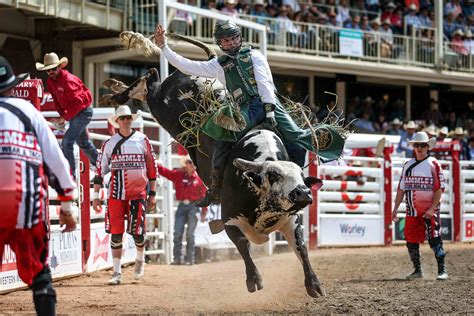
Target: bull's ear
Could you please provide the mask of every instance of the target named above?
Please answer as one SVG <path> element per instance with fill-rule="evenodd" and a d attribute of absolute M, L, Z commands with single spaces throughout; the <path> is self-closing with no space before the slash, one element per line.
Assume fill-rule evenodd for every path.
<path fill-rule="evenodd" d="M 304 180 L 305 185 L 309 188 L 312 188 L 313 186 L 313 189 L 318 190 L 323 186 L 323 183 L 321 179 L 314 177 L 306 177 Z"/>
<path fill-rule="evenodd" d="M 253 185 L 259 188 L 260 188 L 263 182 L 261 175 L 257 173 L 251 171 L 247 171 L 243 173 L 244 177 L 248 179 Z"/>

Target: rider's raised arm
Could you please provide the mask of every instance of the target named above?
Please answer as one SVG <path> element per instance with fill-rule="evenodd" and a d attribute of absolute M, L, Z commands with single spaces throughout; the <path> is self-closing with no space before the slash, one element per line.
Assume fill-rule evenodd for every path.
<path fill-rule="evenodd" d="M 254 69 L 254 73 L 258 91 L 260 96 L 263 103 L 267 103 L 274 104 L 276 103 L 275 89 L 271 72 L 267 61 L 265 57 L 257 50 L 253 50 L 251 56 Z"/>
<path fill-rule="evenodd" d="M 185 74 L 209 78 L 214 78 L 218 77 L 219 71 L 222 71 L 222 67 L 218 64 L 217 58 L 214 58 L 209 61 L 194 61 L 186 58 L 176 53 L 172 50 L 166 45 L 162 48 L 162 52 L 165 56 L 169 62 L 171 64 Z"/>

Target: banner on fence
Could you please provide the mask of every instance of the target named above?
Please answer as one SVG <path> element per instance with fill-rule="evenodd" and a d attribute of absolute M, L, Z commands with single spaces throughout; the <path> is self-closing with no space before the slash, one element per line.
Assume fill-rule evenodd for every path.
<path fill-rule="evenodd" d="M 359 57 L 363 57 L 363 33 L 356 30 L 352 30 L 346 29 L 340 31 L 339 35 L 340 53 L 342 55 Z"/>
<path fill-rule="evenodd" d="M 463 241 L 474 241 L 474 214 L 469 214 L 472 216 L 466 216 L 465 214 L 465 218 L 463 220 L 463 232 L 464 230 L 463 237 Z"/>
<path fill-rule="evenodd" d="M 383 217 L 379 216 L 369 217 L 360 217 L 349 215 L 344 216 L 338 215 L 323 215 L 325 216 L 320 218 L 319 235 L 320 245 L 324 246 L 327 245 L 379 245 L 384 244 Z"/>
<path fill-rule="evenodd" d="M 110 241 L 111 235 L 105 232 L 104 223 L 99 223 L 91 225 L 91 243 L 90 255 L 87 262 L 87 272 L 92 272 L 98 270 L 112 267 L 113 265 L 112 255 L 110 245 Z M 130 234 L 125 233 L 123 237 L 123 250 L 121 263 L 127 263 L 134 262 L 136 258 L 136 250 L 133 238 Z"/>
<path fill-rule="evenodd" d="M 200 216 L 198 215 L 199 218 L 195 233 L 195 243 L 196 247 L 201 247 L 209 249 L 214 249 L 231 248 L 235 246 L 224 231 L 223 231 L 218 234 L 212 234 L 209 228 L 209 221 L 216 219 L 221 219 L 221 214 L 220 205 L 212 205 L 208 208 L 208 212 L 206 216 L 206 221 L 202 223 Z"/>
<path fill-rule="evenodd" d="M 452 219 L 453 218 L 443 218 L 442 216 L 441 221 L 441 231 L 442 239 L 444 240 L 451 241 L 453 240 Z M 404 240 L 405 240 L 404 234 L 405 222 L 405 218 L 400 218 L 398 222 L 396 223 L 395 224 L 395 240 L 399 241 Z"/>

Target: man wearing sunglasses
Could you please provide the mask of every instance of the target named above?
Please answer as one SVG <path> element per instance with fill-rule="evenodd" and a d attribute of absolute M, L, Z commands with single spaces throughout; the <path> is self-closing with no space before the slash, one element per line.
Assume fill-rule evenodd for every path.
<path fill-rule="evenodd" d="M 69 122 L 69 126 L 62 140 L 62 149 L 64 154 L 70 165 L 73 176 L 76 177 L 75 168 L 74 150 L 73 147 L 76 142 L 88 157 L 92 166 L 96 165 L 98 153 L 96 148 L 88 137 L 87 130 L 87 126 L 91 120 L 93 114 L 92 103 L 92 96 L 89 90 L 80 79 L 64 69 L 68 63 L 68 59 L 64 57 L 60 59 L 57 54 L 52 52 L 44 55 L 44 64 L 36 63 L 36 69 L 40 71 L 46 71 L 48 78 L 46 85 L 53 98 L 57 110 L 63 119 Z"/>
<path fill-rule="evenodd" d="M 394 222 L 398 221 L 397 212 L 404 195 L 406 198 L 405 237 L 410 258 L 415 268 L 414 272 L 407 276 L 407 279 L 423 278 L 423 272 L 420 258 L 419 245 L 427 238 L 436 258 L 438 266 L 438 273 L 437 280 L 445 280 L 449 278 L 445 266 L 445 253 L 441 236 L 440 202 L 445 186 L 444 182 L 443 171 L 439 162 L 435 158 L 428 155 L 428 151 L 434 147 L 436 143 L 436 138 L 429 139 L 428 135 L 424 132 L 417 132 L 409 143 L 413 147 L 414 157 L 404 164 L 398 188 L 392 215 L 392 219 Z"/>
<path fill-rule="evenodd" d="M 128 106 L 123 105 L 118 107 L 115 114 L 108 118 L 109 123 L 118 129 L 118 132 L 103 144 L 101 154 L 98 159 L 97 174 L 94 180 L 94 188 L 93 207 L 97 214 L 101 212 L 99 191 L 103 183 L 103 177 L 110 172 L 111 176 L 108 187 L 109 187 L 107 207 L 105 218 L 105 226 L 106 232 L 111 234 L 111 244 L 114 274 L 108 282 L 109 285 L 118 285 L 122 282 L 121 267 L 122 245 L 123 235 L 125 231 L 133 236 L 137 252 L 135 266 L 134 279 L 138 280 L 144 276 L 144 254 L 146 227 L 145 222 L 145 211 L 156 209 L 156 158 L 148 137 L 142 133 L 132 129 L 132 123 L 138 118 L 138 114 L 133 114 Z M 127 226 L 125 230 L 125 219 L 127 219 Z"/>

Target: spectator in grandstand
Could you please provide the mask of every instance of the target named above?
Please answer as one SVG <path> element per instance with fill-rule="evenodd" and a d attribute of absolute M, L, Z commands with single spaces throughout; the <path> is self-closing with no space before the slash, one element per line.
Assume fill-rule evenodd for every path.
<path fill-rule="evenodd" d="M 453 34 L 456 29 L 460 28 L 460 26 L 456 24 L 454 20 L 455 20 L 454 15 L 453 13 L 448 13 L 445 20 L 443 24 L 443 31 L 444 35 L 447 39 L 451 39 L 452 34 Z"/>
<path fill-rule="evenodd" d="M 474 13 L 471 13 L 473 14 L 467 16 L 466 20 L 466 24 L 465 27 L 466 31 L 469 30 L 472 32 L 470 33 L 474 33 Z M 471 6 L 474 7 L 474 4 Z"/>
<path fill-rule="evenodd" d="M 89 90 L 79 78 L 68 72 L 65 68 L 68 63 L 68 59 L 64 57 L 60 59 L 56 53 L 53 52 L 45 54 L 43 64 L 36 62 L 36 69 L 40 71 L 46 71 L 48 76 L 47 87 L 53 98 L 57 110 L 63 119 L 69 121 L 69 126 L 62 140 L 62 148 L 64 155 L 68 161 L 74 178 L 76 174 L 75 166 L 74 149 L 75 142 L 82 149 L 89 159 L 92 166 L 96 165 L 98 154 L 97 150 L 93 143 L 88 138 L 87 126 L 91 120 L 93 115 L 92 100 L 92 96 Z"/>
<path fill-rule="evenodd" d="M 338 5 L 337 8 L 337 15 L 336 19 L 337 23 L 337 26 L 342 26 L 351 20 L 349 5 L 349 0 L 340 0 Z"/>
<path fill-rule="evenodd" d="M 69 165 L 60 148 L 56 139 L 43 116 L 27 101 L 14 97 L 14 87 L 27 78 L 28 74 L 16 76 L 10 64 L 4 57 L 0 56 L 0 165 L 1 169 L 0 194 L 2 196 L 0 230 L 0 269 L 2 265 L 2 261 L 5 245 L 9 245 L 16 256 L 16 265 L 20 279 L 32 289 L 34 305 L 37 315 L 55 315 L 56 295 L 52 282 L 51 272 L 47 262 L 49 231 L 48 202 L 48 176 L 51 176 L 49 184 L 57 191 L 61 205 L 59 215 L 59 220 L 63 232 L 75 231 L 76 223 L 72 213 L 72 200 L 77 197 L 76 185 L 70 174 Z"/>
<path fill-rule="evenodd" d="M 378 49 L 380 41 L 380 25 L 381 23 L 379 18 L 375 18 L 371 23 L 372 32 L 368 34 L 366 39 L 367 43 L 367 54 L 370 56 L 377 56 L 378 54 Z"/>
<path fill-rule="evenodd" d="M 327 12 L 328 20 L 326 24 L 327 26 L 331 26 L 335 27 L 338 26 L 337 21 L 337 15 L 334 9 L 332 8 Z"/>
<path fill-rule="evenodd" d="M 283 5 L 287 6 L 290 11 L 292 12 L 296 12 L 301 10 L 301 8 L 298 0 L 283 0 L 282 3 Z"/>
<path fill-rule="evenodd" d="M 448 115 L 448 117 L 445 121 L 444 125 L 451 131 L 452 131 L 457 127 L 462 125 L 461 119 L 457 118 L 457 115 L 455 111 L 450 111 Z"/>
<path fill-rule="evenodd" d="M 224 6 L 220 11 L 221 13 L 233 18 L 238 18 L 239 16 L 239 12 L 237 11 L 236 6 L 238 2 L 237 0 L 225 0 L 224 2 Z"/>
<path fill-rule="evenodd" d="M 435 125 L 428 125 L 424 130 L 430 139 L 432 138 L 436 139 L 438 135 L 438 133 L 437 129 Z"/>
<path fill-rule="evenodd" d="M 203 198 L 206 192 L 206 187 L 198 175 L 194 164 L 189 156 L 182 156 L 180 160 L 182 168 L 178 170 L 171 170 L 158 163 L 158 173 L 162 176 L 173 182 L 177 201 L 179 201 L 178 207 L 175 216 L 173 244 L 173 260 L 172 265 L 180 265 L 183 263 L 182 256 L 182 241 L 186 224 L 186 254 L 183 261 L 187 265 L 193 265 L 195 262 L 195 231 L 198 219 L 197 215 L 201 211 L 194 203 Z M 203 208 L 201 214 L 201 220 L 205 222 L 207 208 Z"/>
<path fill-rule="evenodd" d="M 392 16 L 396 15 L 395 14 L 395 10 L 397 7 L 394 3 L 390 1 L 385 5 L 384 10 L 381 16 L 380 17 L 381 21 L 390 20 L 391 20 Z"/>
<path fill-rule="evenodd" d="M 391 16 L 390 20 L 391 22 L 391 27 L 395 35 L 396 34 L 403 34 L 403 27 L 404 15 L 403 17 L 404 12 L 402 7 L 398 7 L 395 11 L 395 14 Z"/>
<path fill-rule="evenodd" d="M 423 271 L 420 258 L 419 244 L 424 242 L 427 236 L 430 247 L 434 252 L 438 267 L 438 271 L 437 280 L 444 280 L 448 279 L 448 275 L 445 265 L 445 253 L 441 236 L 440 202 L 445 186 L 442 167 L 434 157 L 429 157 L 428 151 L 434 147 L 436 142 L 434 138 L 430 139 L 425 132 L 417 132 L 410 142 L 410 146 L 413 146 L 415 155 L 412 159 L 405 163 L 403 167 L 393 209 L 392 216 L 393 221 L 398 221 L 397 215 L 398 209 L 405 195 L 406 197 L 406 212 L 404 233 L 409 255 L 414 267 L 414 272 L 408 275 L 407 279 L 423 278 Z"/>
<path fill-rule="evenodd" d="M 448 0 L 444 8 L 444 14 L 450 14 L 452 13 L 455 19 L 459 14 L 463 13 L 462 12 L 462 7 L 459 0 L 450 0 L 449 2 Z"/>
<path fill-rule="evenodd" d="M 122 242 L 124 231 L 133 236 L 137 253 L 135 264 L 134 279 L 139 280 L 144 276 L 144 262 L 145 256 L 144 252 L 146 228 L 145 223 L 145 211 L 156 209 L 156 158 L 152 147 L 147 136 L 132 129 L 132 122 L 138 118 L 138 114 L 133 114 L 127 105 L 122 105 L 117 108 L 116 113 L 108 118 L 108 122 L 119 131 L 103 144 L 101 152 L 97 165 L 97 172 L 94 182 L 93 208 L 97 212 L 101 211 L 99 191 L 103 184 L 103 177 L 110 172 L 111 176 L 109 184 L 107 207 L 105 218 L 105 231 L 111 235 L 110 243 L 113 260 L 113 277 L 108 281 L 108 285 L 119 285 L 122 280 L 121 270 Z M 127 228 L 123 225 L 127 219 Z"/>
<path fill-rule="evenodd" d="M 462 127 L 456 127 L 453 132 L 452 139 L 455 140 L 459 141 L 461 146 L 460 159 L 463 160 L 471 160 L 471 158 L 469 146 L 465 138 L 466 134 Z"/>
<path fill-rule="evenodd" d="M 251 11 L 250 15 L 258 17 L 255 20 L 257 23 L 265 25 L 267 24 L 267 20 L 268 14 L 266 13 L 263 0 L 255 0 L 254 5 L 254 7 Z"/>
<path fill-rule="evenodd" d="M 465 35 L 463 43 L 467 50 L 469 55 L 474 56 L 474 41 L 472 37 L 472 32 L 469 30 L 467 30 L 465 34 Z"/>
<path fill-rule="evenodd" d="M 301 34 L 299 30 L 293 22 L 288 16 L 289 12 L 288 8 L 285 6 L 280 6 L 279 11 L 277 18 L 278 31 L 276 32 L 277 36 L 277 44 L 282 45 L 286 44 L 292 46 L 296 46 L 298 41 L 299 35 Z"/>
<path fill-rule="evenodd" d="M 379 133 L 385 134 L 389 127 L 388 123 L 386 122 L 386 118 L 385 113 L 380 112 L 377 117 L 377 120 L 373 124 L 375 131 Z"/>
<path fill-rule="evenodd" d="M 474 137 L 472 137 L 468 139 L 469 151 L 471 159 L 472 160 L 474 160 Z"/>
<path fill-rule="evenodd" d="M 404 22 L 406 27 L 407 35 L 416 34 L 417 30 L 420 28 L 421 24 L 417 14 L 417 8 L 415 4 L 411 4 L 408 9 L 408 13 L 405 17 Z"/>
<path fill-rule="evenodd" d="M 351 6 L 352 15 L 353 17 L 357 15 L 358 16 L 366 16 L 367 14 L 367 12 L 364 0 L 356 0 Z"/>
<path fill-rule="evenodd" d="M 391 23 L 389 19 L 387 19 L 382 22 L 382 28 L 379 32 L 380 34 L 381 46 L 381 56 L 385 58 L 388 58 L 392 56 L 393 40 L 393 32 L 391 28 Z"/>
<path fill-rule="evenodd" d="M 405 131 L 402 129 L 401 128 L 402 123 L 401 122 L 398 118 L 396 118 L 392 120 L 390 124 L 392 126 L 387 130 L 386 134 L 389 135 L 396 135 L 401 136 L 405 134 Z"/>
<path fill-rule="evenodd" d="M 358 15 L 354 15 L 351 21 L 347 22 L 344 26 L 344 27 L 349 29 L 360 30 L 360 16 Z"/>
<path fill-rule="evenodd" d="M 369 19 L 373 19 L 374 18 L 378 16 L 375 13 L 379 11 L 380 7 L 380 1 L 378 0 L 367 0 L 365 1 L 367 9 L 369 12 Z"/>
<path fill-rule="evenodd" d="M 440 128 L 438 134 L 437 141 L 444 141 L 445 139 L 448 135 L 448 128 L 445 126 L 444 126 Z"/>
<path fill-rule="evenodd" d="M 443 120 L 443 116 L 440 110 L 439 111 L 438 101 L 434 99 L 430 99 L 430 105 L 429 110 L 425 111 L 422 115 L 422 119 L 425 120 L 428 125 L 432 124 L 437 125 L 441 125 L 441 124 Z"/>
<path fill-rule="evenodd" d="M 369 24 L 369 19 L 367 15 L 363 15 L 365 16 L 362 16 L 360 25 L 360 29 L 364 31 L 368 32 L 372 31 L 372 29 Z M 369 35 L 370 34 L 365 34 L 366 38 L 367 39 Z"/>
<path fill-rule="evenodd" d="M 424 6 L 420 8 L 420 13 L 418 17 L 420 23 L 420 27 L 423 28 L 429 28 L 433 27 L 433 22 L 430 17 L 429 14 L 429 8 L 426 6 Z"/>
<path fill-rule="evenodd" d="M 361 133 L 362 132 L 375 132 L 374 124 L 373 123 L 370 119 L 370 113 L 368 112 L 363 112 L 362 117 L 358 120 L 356 121 L 354 125 L 360 129 L 362 129 Z"/>
<path fill-rule="evenodd" d="M 405 126 L 406 133 L 405 134 L 401 136 L 400 141 L 397 148 L 397 152 L 400 153 L 404 153 L 406 158 L 412 158 L 413 156 L 413 150 L 411 146 L 409 146 L 409 142 L 413 139 L 416 130 L 418 126 L 416 125 L 414 121 L 409 121 Z"/>

